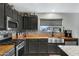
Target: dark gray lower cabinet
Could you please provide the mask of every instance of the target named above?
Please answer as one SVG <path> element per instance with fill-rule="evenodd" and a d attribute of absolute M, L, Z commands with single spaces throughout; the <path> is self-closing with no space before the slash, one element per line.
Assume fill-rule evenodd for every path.
<path fill-rule="evenodd" d="M 78 45 L 78 40 L 79 39 L 75 38 L 70 40 L 65 39 L 65 45 Z"/>
<path fill-rule="evenodd" d="M 51 44 L 49 44 L 48 47 L 48 53 L 56 53 L 56 46 L 55 46 Z"/>
<path fill-rule="evenodd" d="M 58 54 L 56 55 L 60 54 L 60 51 L 57 46 L 58 45 L 48 44 L 48 39 L 27 39 L 26 42 L 26 50 L 25 48 L 26 52 L 26 55 L 31 56 L 31 55 L 34 56 L 38 56 L 36 55 L 40 56 L 47 55 L 52 55 L 50 54 L 54 55 L 52 54 Z"/>
<path fill-rule="evenodd" d="M 60 55 L 60 48 L 59 50 L 57 45 L 49 44 L 48 45 L 48 54 L 51 55 Z"/>
<path fill-rule="evenodd" d="M 39 45 L 38 47 L 39 43 L 38 39 L 32 39 L 30 40 L 29 41 L 29 53 L 38 53 L 38 51 Z"/>
<path fill-rule="evenodd" d="M 46 45 L 39 45 L 39 53 L 48 53 L 48 46 Z"/>
<path fill-rule="evenodd" d="M 48 51 L 48 39 L 39 39 L 39 53 L 47 53 Z"/>
<path fill-rule="evenodd" d="M 38 53 L 38 48 L 40 48 L 36 45 L 29 45 L 29 53 Z"/>
<path fill-rule="evenodd" d="M 48 39 L 39 39 L 39 44 L 43 45 L 48 44 Z"/>
<path fill-rule="evenodd" d="M 26 55 L 39 55 L 41 53 L 47 53 L 48 51 L 48 45 L 47 47 L 48 41 L 45 39 L 26 39 L 26 47 L 25 52 L 26 50 Z"/>

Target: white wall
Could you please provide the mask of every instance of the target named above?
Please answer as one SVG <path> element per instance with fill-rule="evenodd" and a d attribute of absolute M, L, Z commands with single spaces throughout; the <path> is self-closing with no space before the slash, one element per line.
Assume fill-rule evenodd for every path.
<path fill-rule="evenodd" d="M 64 25 L 65 29 L 69 29 L 73 31 L 72 32 L 73 37 L 78 37 L 79 39 L 79 13 L 64 13 L 66 14 L 61 14 L 63 18 L 63 27 Z"/>
<path fill-rule="evenodd" d="M 40 17 L 38 18 L 43 19 L 61 19 L 63 17 L 59 14 L 53 13 L 42 13 L 37 15 Z"/>
<path fill-rule="evenodd" d="M 62 18 L 63 20 L 63 25 L 65 29 L 72 30 L 72 36 L 74 37 L 78 37 L 79 39 L 79 13 L 60 13 L 56 14 L 58 13 L 54 14 L 48 14 L 42 13 L 44 14 L 37 14 L 38 16 L 38 29 L 39 31 L 40 23 L 40 18 L 47 19 L 54 19 L 59 18 L 57 19 Z"/>

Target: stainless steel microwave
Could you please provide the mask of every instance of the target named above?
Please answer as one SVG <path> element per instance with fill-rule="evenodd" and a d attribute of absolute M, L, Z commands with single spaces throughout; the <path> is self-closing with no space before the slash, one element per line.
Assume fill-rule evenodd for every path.
<path fill-rule="evenodd" d="M 17 30 L 18 26 L 18 22 L 10 17 L 7 16 L 7 25 L 6 23 L 7 27 L 6 25 L 7 29 L 8 30 Z"/>

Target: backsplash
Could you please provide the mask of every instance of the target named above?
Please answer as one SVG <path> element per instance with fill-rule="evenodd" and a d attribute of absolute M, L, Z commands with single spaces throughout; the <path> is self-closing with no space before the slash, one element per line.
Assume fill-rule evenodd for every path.
<path fill-rule="evenodd" d="M 47 32 L 63 32 L 63 27 L 61 26 L 40 26 L 40 31 Z M 60 30 L 59 31 L 59 29 L 60 29 Z"/>

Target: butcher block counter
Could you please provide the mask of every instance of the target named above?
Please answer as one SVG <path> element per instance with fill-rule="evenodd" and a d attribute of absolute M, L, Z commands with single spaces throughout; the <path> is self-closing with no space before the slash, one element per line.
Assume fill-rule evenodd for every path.
<path fill-rule="evenodd" d="M 30 33 L 26 34 L 14 35 L 13 34 L 12 39 L 42 39 L 55 38 L 59 38 L 67 40 L 76 39 L 78 38 L 69 37 L 65 37 L 63 33 L 59 33 L 55 34 L 52 36 L 51 34 L 41 33 Z"/>
<path fill-rule="evenodd" d="M 13 47 L 14 49 L 14 45 L 0 45 L 0 56 L 2 56 L 6 53 L 9 52 Z"/>

